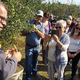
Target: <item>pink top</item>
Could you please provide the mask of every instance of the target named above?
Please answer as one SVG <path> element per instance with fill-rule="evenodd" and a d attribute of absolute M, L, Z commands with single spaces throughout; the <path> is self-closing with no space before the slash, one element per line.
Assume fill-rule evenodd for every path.
<path fill-rule="evenodd" d="M 45 32 L 46 34 L 47 30 L 51 29 L 51 24 L 48 20 L 48 24 L 43 26 L 45 27 Z"/>

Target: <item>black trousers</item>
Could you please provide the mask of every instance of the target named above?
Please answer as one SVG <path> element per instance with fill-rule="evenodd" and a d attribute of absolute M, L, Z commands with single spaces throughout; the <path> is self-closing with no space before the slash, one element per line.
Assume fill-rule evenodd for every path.
<path fill-rule="evenodd" d="M 68 61 L 69 63 L 70 59 L 72 59 L 72 72 L 71 76 L 74 77 L 76 73 L 77 69 L 77 65 L 80 58 L 80 53 L 78 54 L 73 58 L 70 58 L 68 56 Z M 70 52 L 71 54 L 75 54 L 77 52 Z"/>

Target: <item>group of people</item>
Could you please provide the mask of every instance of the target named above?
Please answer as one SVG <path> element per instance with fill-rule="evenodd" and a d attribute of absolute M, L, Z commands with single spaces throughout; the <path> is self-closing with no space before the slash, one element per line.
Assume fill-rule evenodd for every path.
<path fill-rule="evenodd" d="M 72 60 L 72 70 L 71 79 L 69 80 L 73 80 L 76 73 L 78 61 L 79 61 L 80 57 L 80 24 L 76 23 L 76 18 L 72 18 L 72 16 L 68 16 L 67 20 L 58 20 L 52 19 L 53 16 L 48 12 L 43 13 L 43 11 L 39 9 L 35 15 L 36 16 L 35 19 L 29 21 L 30 24 L 34 24 L 33 29 L 34 27 L 35 32 L 30 32 L 23 30 L 21 33 L 22 37 L 24 34 L 26 37 L 26 44 L 25 48 L 26 60 L 26 80 L 31 80 L 31 75 L 35 76 L 36 77 L 40 78 L 41 77 L 37 74 L 37 70 L 38 56 L 40 52 L 40 48 L 41 44 L 42 44 L 42 51 L 43 63 L 49 64 L 48 65 L 48 73 L 50 80 L 55 80 L 55 79 L 54 75 L 56 71 L 57 73 L 57 80 L 64 80 L 64 71 L 67 65 L 67 63 L 68 65 L 71 58 Z M 17 64 L 21 59 L 21 53 L 17 51 L 17 53 L 15 50 L 11 49 L 6 50 L 5 53 L 2 50 L 2 48 L 0 48 L 0 80 L 8 80 L 11 76 L 16 70 L 17 66 Z M 2 30 L 3 26 L 6 26 L 7 14 L 8 9 L 4 3 L 0 2 L 0 31 Z M 52 33 L 54 31 L 57 33 Z M 8 57 L 9 59 L 6 58 Z M 48 59 L 48 63 L 47 61 Z M 42 40 L 42 43 L 41 42 Z"/>
<path fill-rule="evenodd" d="M 38 56 L 40 52 L 40 45 L 42 45 L 42 51 L 43 63 L 48 64 L 48 73 L 50 80 L 55 80 L 55 79 L 54 75 L 56 71 L 57 73 L 57 80 L 64 80 L 64 71 L 66 67 L 69 62 L 70 59 L 72 59 L 72 72 L 70 80 L 73 80 L 77 69 L 77 65 L 80 57 L 80 28 L 80 24 L 77 24 L 75 20 L 77 19 L 73 18 L 71 17 L 73 16 L 67 16 L 69 17 L 65 20 L 61 20 L 49 19 L 50 17 L 50 13 L 48 12 L 43 13 L 43 11 L 42 10 L 38 10 L 36 14 L 35 13 L 36 19 L 30 20 L 30 23 L 35 25 L 34 28 L 34 29 L 38 28 L 39 29 L 34 32 L 28 33 L 26 29 L 26 31 L 22 31 L 22 35 L 25 34 L 26 34 L 26 46 L 25 50 L 26 56 L 26 80 L 31 80 L 31 75 L 35 76 L 36 77 L 40 78 L 39 74 L 38 76 L 37 74 L 37 70 Z M 56 33 L 54 34 L 48 34 L 54 30 L 57 31 L 58 35 Z M 48 63 L 47 61 L 48 59 Z"/>

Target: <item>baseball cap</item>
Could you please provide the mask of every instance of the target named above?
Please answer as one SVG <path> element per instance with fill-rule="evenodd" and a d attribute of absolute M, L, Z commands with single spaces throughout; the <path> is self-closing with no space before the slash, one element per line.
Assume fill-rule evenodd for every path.
<path fill-rule="evenodd" d="M 44 17 L 43 16 L 43 11 L 42 10 L 38 10 L 36 14 L 37 15 Z"/>
<path fill-rule="evenodd" d="M 68 21 L 68 19 L 72 20 L 72 16 L 69 15 L 67 18 Z"/>
<path fill-rule="evenodd" d="M 53 17 L 53 14 L 49 15 L 52 17 Z"/>

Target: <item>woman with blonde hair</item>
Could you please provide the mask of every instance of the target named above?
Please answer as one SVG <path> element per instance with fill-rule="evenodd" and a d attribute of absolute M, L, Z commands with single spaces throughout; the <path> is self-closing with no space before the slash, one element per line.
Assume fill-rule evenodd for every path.
<path fill-rule="evenodd" d="M 74 77 L 77 69 L 77 64 L 79 60 L 80 56 L 79 52 L 80 54 L 80 24 L 76 24 L 69 35 L 70 39 L 70 43 L 67 53 L 68 53 L 68 57 L 69 57 L 68 61 L 70 61 L 71 58 L 72 60 L 72 70 L 71 79 L 69 80 L 73 80 Z"/>
<path fill-rule="evenodd" d="M 70 26 L 72 21 L 68 19 L 67 21 L 66 19 L 66 22 L 67 24 L 64 32 L 68 34 L 68 33 L 72 31 L 71 30 Z"/>

